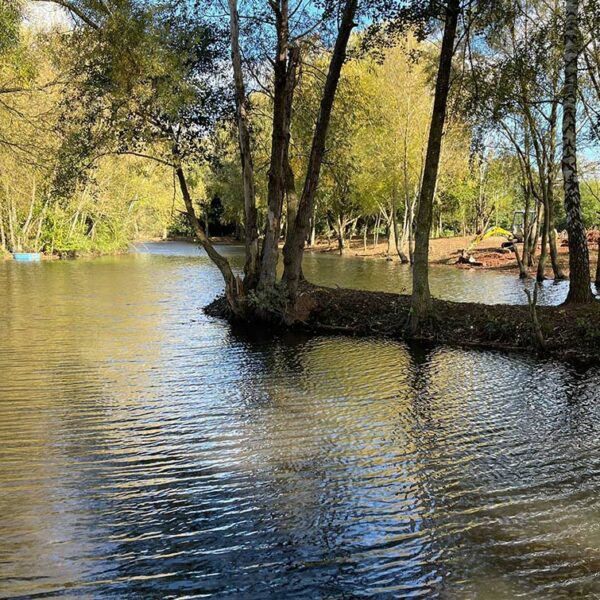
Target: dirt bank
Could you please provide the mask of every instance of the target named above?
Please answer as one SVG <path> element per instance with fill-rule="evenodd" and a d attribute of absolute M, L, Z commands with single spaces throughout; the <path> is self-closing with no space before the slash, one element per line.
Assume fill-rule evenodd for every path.
<path fill-rule="evenodd" d="M 538 307 L 537 312 L 545 347 L 540 348 L 536 341 L 529 307 L 525 306 L 475 304 L 434 300 L 432 316 L 421 327 L 417 336 L 410 336 L 406 327 L 410 309 L 410 297 L 406 295 L 320 287 L 306 284 L 290 317 L 284 325 L 284 319 L 275 317 L 278 326 L 294 327 L 321 333 L 335 333 L 360 336 L 376 336 L 443 344 L 460 347 L 474 347 L 533 353 L 589 364 L 600 363 L 600 301 L 585 307 Z M 204 309 L 208 315 L 231 319 L 225 299 L 219 298 Z"/>
<path fill-rule="evenodd" d="M 488 238 L 479 244 L 473 253 L 474 259 L 483 265 L 476 267 L 456 264 L 461 251 L 469 247 L 475 236 L 458 236 L 449 238 L 438 238 L 430 240 L 430 263 L 434 264 L 449 265 L 455 268 L 474 268 L 488 270 L 495 270 L 518 274 L 518 266 L 513 252 L 507 252 L 502 249 L 502 244 L 507 241 L 504 237 L 497 236 Z M 345 256 L 351 256 L 382 260 L 390 259 L 395 261 L 399 260 L 393 246 L 388 254 L 388 241 L 384 238 L 375 246 L 370 239 L 365 250 L 363 240 L 353 240 L 346 250 Z M 318 253 L 327 253 L 338 254 L 337 242 L 333 240 L 319 239 L 315 245 L 307 250 Z M 568 247 L 559 244 L 559 263 L 564 273 L 568 276 L 569 268 L 569 258 Z M 590 268 L 592 275 L 595 275 L 596 263 L 598 259 L 597 243 L 590 243 Z M 538 247 L 533 267 L 529 270 L 531 275 L 535 276 L 540 249 Z M 552 278 L 552 270 L 549 258 L 546 265 L 546 277 Z"/>

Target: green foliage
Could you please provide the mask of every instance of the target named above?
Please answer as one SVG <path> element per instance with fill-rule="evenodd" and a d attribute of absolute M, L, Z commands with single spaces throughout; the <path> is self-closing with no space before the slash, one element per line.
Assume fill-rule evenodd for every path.
<path fill-rule="evenodd" d="M 582 207 L 584 223 L 588 228 L 600 228 L 600 181 L 597 179 L 590 179 L 584 178 L 581 185 L 582 201 Z"/>
<path fill-rule="evenodd" d="M 172 163 L 181 161 L 200 217 L 243 229 L 244 203 L 237 135 L 231 117 L 231 89 L 226 35 L 209 20 L 201 7 L 182 2 L 127 0 L 75 0 L 77 26 L 63 31 L 37 31 L 21 26 L 23 2 L 7 0 L 0 3 L 0 181 L 0 219 L 5 247 L 109 252 L 124 248 L 133 238 L 192 233 L 173 185 Z M 510 228 L 513 211 L 525 205 L 523 163 L 530 169 L 538 198 L 543 182 L 532 140 L 536 135 L 546 149 L 561 135 L 546 124 L 560 87 L 561 14 L 536 1 L 526 6 L 528 14 L 498 6 L 481 17 L 472 61 L 455 61 L 457 83 L 446 130 L 434 205 L 434 235 L 470 234 L 492 225 Z M 424 37 L 425 12 L 415 30 L 399 29 L 383 43 L 387 26 L 353 38 L 349 59 L 344 66 L 328 134 L 316 206 L 317 230 L 330 234 L 330 227 L 374 230 L 375 216 L 382 216 L 379 233 L 389 232 L 393 211 L 401 228 L 418 198 L 431 115 L 432 79 L 438 60 L 438 45 Z M 290 156 L 298 187 L 302 183 L 329 57 L 327 46 L 315 42 L 302 41 L 303 62 L 293 110 Z M 261 72 L 260 85 L 251 84 L 250 111 L 259 221 L 264 222 L 272 108 L 269 77 Z M 600 188 L 592 167 L 582 181 L 582 203 L 586 226 L 600 225 Z M 556 225 L 564 227 L 559 168 L 559 142 L 551 155 Z M 583 98 L 592 97 L 593 78 L 583 75 Z M 598 15 L 592 11 L 583 25 L 591 31 Z M 526 120 L 528 107 L 535 106 L 532 123 Z M 597 117 L 590 101 L 590 124 Z"/>
<path fill-rule="evenodd" d="M 0 0 L 0 31 L 3 33 L 0 36 L 0 55 L 12 50 L 18 46 L 20 40 L 22 11 L 23 7 L 23 2 L 19 0 Z"/>

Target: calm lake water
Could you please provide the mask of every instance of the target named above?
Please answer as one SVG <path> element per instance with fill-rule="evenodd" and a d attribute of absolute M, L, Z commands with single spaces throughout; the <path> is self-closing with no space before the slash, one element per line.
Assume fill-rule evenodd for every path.
<path fill-rule="evenodd" d="M 568 365 L 496 353 L 439 348 L 427 350 L 388 341 L 247 332 L 205 316 L 200 309 L 221 291 L 219 274 L 193 245 L 156 243 L 128 256 L 35 264 L 0 263 L 0 597 L 139 598 L 416 598 L 600 598 L 600 369 L 579 370 Z M 308 255 L 304 272 L 315 282 L 388 290 L 406 290 L 410 273 L 400 265 Z M 523 287 L 514 276 L 441 268 L 434 269 L 432 287 L 439 297 L 494 302 L 524 302 Z M 547 303 L 560 300 L 565 286 L 547 285 L 542 296 Z M 229 251 L 240 265 L 240 249 Z"/>

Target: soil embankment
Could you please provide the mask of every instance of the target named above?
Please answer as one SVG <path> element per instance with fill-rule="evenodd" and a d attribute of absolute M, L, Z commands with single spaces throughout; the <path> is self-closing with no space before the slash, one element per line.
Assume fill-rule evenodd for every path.
<path fill-rule="evenodd" d="M 410 296 L 387 293 L 313 286 L 307 284 L 302 291 L 296 305 L 285 318 L 274 316 L 280 326 L 299 328 L 321 333 L 334 333 L 348 335 L 387 337 L 396 339 L 445 344 L 460 347 L 474 347 L 531 353 L 589 364 L 600 363 L 600 301 L 588 306 L 571 306 L 537 307 L 537 313 L 544 345 L 540 348 L 535 332 L 529 306 L 491 305 L 433 300 L 433 309 L 430 318 L 423 322 L 417 335 L 410 335 L 406 327 L 410 312 Z M 231 319 L 231 314 L 224 299 L 220 297 L 204 309 L 208 315 Z"/>

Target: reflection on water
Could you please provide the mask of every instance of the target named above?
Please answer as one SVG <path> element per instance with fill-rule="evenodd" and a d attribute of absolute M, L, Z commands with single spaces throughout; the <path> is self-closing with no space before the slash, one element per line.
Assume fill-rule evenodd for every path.
<path fill-rule="evenodd" d="M 411 347 L 393 342 L 253 333 L 205 317 L 200 310 L 221 288 L 218 272 L 190 248 L 175 244 L 149 247 L 151 254 L 72 262 L 0 265 L 0 596 L 281 598 L 437 597 L 444 598 L 570 598 L 600 595 L 600 538 L 599 369 L 581 371 L 566 365 L 492 353 Z M 310 257 L 310 276 L 330 284 L 333 271 L 346 283 L 371 287 L 392 280 L 360 275 L 362 261 L 345 273 L 329 258 Z M 397 271 L 380 262 L 380 275 Z M 464 279 L 455 285 L 477 293 Z"/>
<path fill-rule="evenodd" d="M 355 257 L 340 257 L 334 254 L 309 253 L 304 256 L 303 270 L 309 280 L 315 284 L 400 293 L 410 293 L 412 282 L 412 273 L 411 268 L 396 261 L 391 262 Z M 430 268 L 430 285 L 434 296 L 448 300 L 486 303 L 487 304 L 528 304 L 524 288 L 533 286 L 533 280 L 521 281 L 514 274 L 502 273 L 476 269 L 462 269 L 432 264 Z M 180 243 L 140 245 L 138 252 L 167 255 L 204 257 L 204 252 L 192 244 Z M 547 280 L 539 287 L 539 304 L 559 304 L 565 300 L 568 292 L 568 282 Z M 221 246 L 220 250 L 232 259 L 234 265 L 241 271 L 243 264 L 243 248 L 239 246 Z"/>

